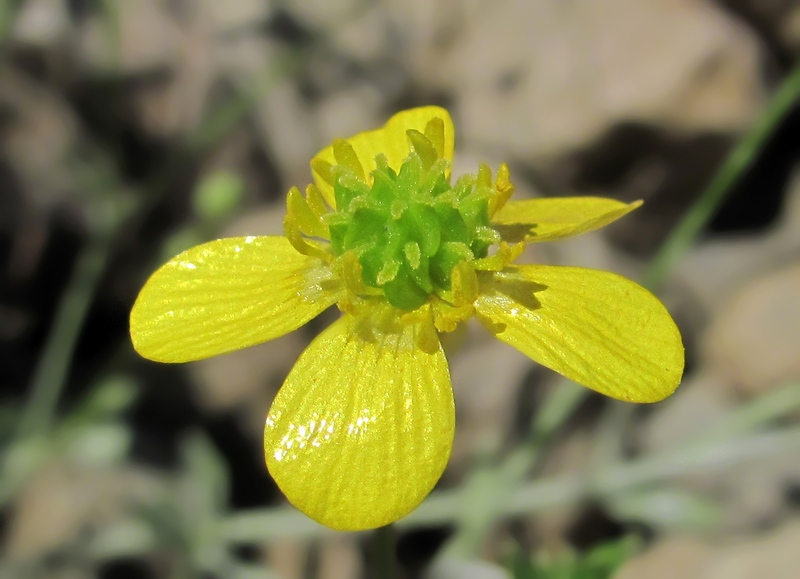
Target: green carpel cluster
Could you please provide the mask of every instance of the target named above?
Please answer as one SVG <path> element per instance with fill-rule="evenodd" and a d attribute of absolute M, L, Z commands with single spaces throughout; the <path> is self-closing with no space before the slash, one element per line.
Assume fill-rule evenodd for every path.
<path fill-rule="evenodd" d="M 448 300 L 454 268 L 462 262 L 486 257 L 489 247 L 499 241 L 499 236 L 490 226 L 489 201 L 494 191 L 489 168 L 482 165 L 477 175 L 464 175 L 451 187 L 448 162 L 431 154 L 433 147 L 421 133 L 409 131 L 413 149 L 396 173 L 381 154 L 376 157 L 377 168 L 371 173 L 371 186 L 346 163 L 331 167 L 337 211 L 328 220 L 332 254 L 337 257 L 352 251 L 360 264 L 365 286 L 381 289 L 388 303 L 399 309 L 410 311 L 422 306 L 432 294 Z"/>

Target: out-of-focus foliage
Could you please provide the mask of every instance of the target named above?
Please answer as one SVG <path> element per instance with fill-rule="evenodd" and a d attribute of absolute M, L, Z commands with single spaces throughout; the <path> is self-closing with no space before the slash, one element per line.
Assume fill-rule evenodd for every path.
<path fill-rule="evenodd" d="M 532 557 L 529 553 L 521 552 L 514 556 L 511 566 L 514 579 L 611 579 L 616 571 L 636 552 L 638 541 L 629 537 L 597 546 L 582 554 L 570 550 L 561 553 L 556 556 L 549 556 L 542 554 Z"/>

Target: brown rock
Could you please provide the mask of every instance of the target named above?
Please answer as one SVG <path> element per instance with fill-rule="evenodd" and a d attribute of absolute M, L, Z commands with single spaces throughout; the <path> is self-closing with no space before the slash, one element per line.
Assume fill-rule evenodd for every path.
<path fill-rule="evenodd" d="M 721 309 L 706 334 L 704 347 L 709 365 L 719 375 L 724 376 L 744 394 L 752 397 L 800 376 L 800 299 L 800 265 L 793 265 L 756 280 L 745 287 Z"/>
<path fill-rule="evenodd" d="M 764 102 L 759 74 L 759 47 L 752 35 L 712 2 L 692 0 L 655 0 L 643 3 L 636 0 L 583 0 L 570 3 L 568 8 L 560 0 L 508 3 L 466 20 L 466 32 L 451 43 L 449 61 L 440 66 L 438 83 L 455 94 L 466 140 L 477 139 L 515 158 L 548 159 L 592 142 L 617 121 L 630 119 L 692 131 L 736 131 L 748 124 Z"/>
<path fill-rule="evenodd" d="M 800 523 L 794 522 L 761 537 L 754 538 L 748 541 L 727 546 L 719 550 L 712 558 L 701 579 L 796 579 L 800 565 L 800 551 L 797 547 L 800 542 Z"/>
<path fill-rule="evenodd" d="M 701 579 L 705 577 L 704 572 L 712 552 L 711 548 L 695 539 L 687 538 L 677 538 L 664 541 L 648 551 L 628 562 L 614 575 L 613 579 Z"/>
<path fill-rule="evenodd" d="M 618 579 L 796 579 L 800 565 L 800 552 L 797 547 L 800 536 L 800 524 L 796 521 L 761 536 L 731 541 L 724 545 L 715 547 L 700 539 L 686 537 L 669 539 L 657 545 L 652 549 L 628 562 L 613 578 Z"/>

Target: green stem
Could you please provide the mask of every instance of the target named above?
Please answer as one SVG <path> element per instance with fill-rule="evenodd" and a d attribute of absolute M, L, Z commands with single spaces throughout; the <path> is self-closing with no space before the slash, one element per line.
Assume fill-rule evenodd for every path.
<path fill-rule="evenodd" d="M 370 576 L 375 579 L 395 579 L 397 575 L 396 541 L 394 524 L 391 524 L 377 529 L 372 532 L 371 543 L 371 566 L 372 572 Z"/>
<path fill-rule="evenodd" d="M 732 187 L 752 164 L 760 150 L 776 128 L 800 97 L 800 65 L 798 65 L 784 81 L 774 94 L 764 112 L 729 155 L 708 186 L 691 208 L 672 231 L 650 264 L 644 277 L 644 286 L 656 290 L 662 286 L 679 260 L 694 243 L 708 222 L 716 212 Z"/>
<path fill-rule="evenodd" d="M 102 237 L 94 240 L 79 254 L 74 271 L 65 289 L 57 309 L 52 328 L 41 356 L 34 371 L 29 400 L 23 412 L 19 426 L 18 434 L 20 438 L 43 435 L 50 427 L 59 397 L 68 373 L 72 356 L 98 282 L 109 256 L 110 244 Z"/>

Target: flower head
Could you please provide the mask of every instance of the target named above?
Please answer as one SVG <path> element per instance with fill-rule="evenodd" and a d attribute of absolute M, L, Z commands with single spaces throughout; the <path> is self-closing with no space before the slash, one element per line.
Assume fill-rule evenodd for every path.
<path fill-rule="evenodd" d="M 540 363 L 602 394 L 632 402 L 655 402 L 671 394 L 680 382 L 684 360 L 680 334 L 664 306 L 644 288 L 615 274 L 583 268 L 513 264 L 527 243 L 565 238 L 602 227 L 640 206 L 594 197 L 508 201 L 513 191 L 506 164 L 494 176 L 485 164 L 473 175 L 451 178 L 454 132 L 449 113 L 439 107 L 424 107 L 395 114 L 383 128 L 336 141 L 311 160 L 315 183 L 302 193 L 295 187 L 288 193 L 285 235 L 223 239 L 200 245 L 177 256 L 156 271 L 143 288 L 131 312 L 131 335 L 135 349 L 146 358 L 166 362 L 184 362 L 228 352 L 275 338 L 298 328 L 335 303 L 344 314 L 308 346 L 286 379 L 267 416 L 264 439 L 267 468 L 290 501 L 310 517 L 333 528 L 351 530 L 378 527 L 403 517 L 419 504 L 438 481 L 450 456 L 455 420 L 451 381 L 439 337 L 474 315 L 491 333 Z"/>

